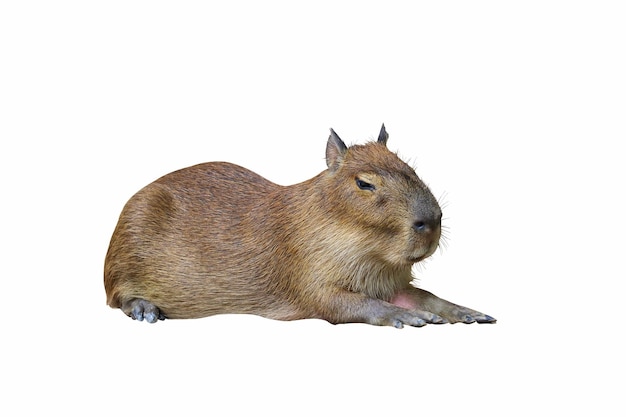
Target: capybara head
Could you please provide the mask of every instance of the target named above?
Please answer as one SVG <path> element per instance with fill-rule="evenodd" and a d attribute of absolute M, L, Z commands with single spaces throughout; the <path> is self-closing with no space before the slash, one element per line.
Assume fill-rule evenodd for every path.
<path fill-rule="evenodd" d="M 361 145 L 346 146 L 332 129 L 327 145 L 326 160 L 329 169 L 326 173 L 327 203 L 339 208 L 332 211 L 342 217 L 341 221 L 351 225 L 353 230 L 369 232 L 360 234 L 359 239 L 370 255 L 389 265 L 402 268 L 420 261 L 431 255 L 438 246 L 441 230 L 441 209 L 428 187 L 423 183 L 412 168 L 386 147 L 388 135 L 383 124 L 377 141 Z"/>

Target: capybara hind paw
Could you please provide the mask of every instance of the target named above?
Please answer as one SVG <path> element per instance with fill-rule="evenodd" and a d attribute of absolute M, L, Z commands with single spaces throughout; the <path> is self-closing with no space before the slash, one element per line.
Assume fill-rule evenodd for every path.
<path fill-rule="evenodd" d="M 144 319 L 149 323 L 154 323 L 158 320 L 164 320 L 165 318 L 164 314 L 160 311 L 158 307 L 147 301 L 142 299 L 135 299 L 128 303 L 128 307 L 124 309 L 130 317 L 134 320 L 143 321 Z"/>

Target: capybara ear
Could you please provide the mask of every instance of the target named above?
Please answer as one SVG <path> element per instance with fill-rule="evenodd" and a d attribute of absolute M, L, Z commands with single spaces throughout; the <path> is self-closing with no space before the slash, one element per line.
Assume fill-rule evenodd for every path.
<path fill-rule="evenodd" d="M 388 133 L 386 131 L 384 123 L 383 122 L 378 138 L 378 142 L 383 144 L 386 145 L 386 143 L 389 137 Z"/>
<path fill-rule="evenodd" d="M 330 135 L 327 143 L 326 152 L 326 160 L 328 168 L 332 171 L 335 171 L 339 166 L 347 150 L 347 147 L 343 141 L 339 137 L 331 127 L 330 131 Z"/>

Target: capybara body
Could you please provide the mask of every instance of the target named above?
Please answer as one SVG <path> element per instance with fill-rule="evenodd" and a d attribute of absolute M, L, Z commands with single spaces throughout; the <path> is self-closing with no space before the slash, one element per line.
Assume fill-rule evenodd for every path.
<path fill-rule="evenodd" d="M 310 180 L 290 186 L 280 186 L 240 166 L 223 162 L 204 163 L 170 173 L 150 184 L 134 195 L 124 207 L 111 240 L 105 263 L 104 280 L 108 304 L 139 320 L 197 318 L 226 313 L 246 313 L 282 320 L 318 318 L 334 323 L 360 322 L 400 327 L 404 325 L 421 326 L 427 323 L 464 322 L 496 322 L 492 317 L 446 301 L 413 286 L 412 265 L 431 255 L 438 246 L 441 229 L 441 210 L 436 200 L 412 168 L 387 149 L 387 134 L 383 125 L 377 141 L 349 147 L 331 130 L 326 149 L 327 169 Z"/>

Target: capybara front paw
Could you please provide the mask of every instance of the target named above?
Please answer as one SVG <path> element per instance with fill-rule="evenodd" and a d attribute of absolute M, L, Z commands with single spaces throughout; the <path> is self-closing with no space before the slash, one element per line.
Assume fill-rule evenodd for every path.
<path fill-rule="evenodd" d="M 389 325 L 397 328 L 401 328 L 405 325 L 416 327 L 423 327 L 428 323 L 432 323 L 432 317 L 425 317 L 418 312 L 412 311 L 399 311 L 394 314 L 390 314 L 383 318 L 381 322 L 375 324 Z M 436 315 L 437 319 L 442 319 L 437 316 Z"/>
<path fill-rule="evenodd" d="M 147 301 L 142 299 L 134 299 L 127 304 L 124 309 L 127 315 L 134 320 L 143 321 L 144 319 L 149 323 L 154 323 L 159 320 L 163 320 L 167 317 L 160 311 L 158 307 Z"/>
<path fill-rule="evenodd" d="M 444 315 L 450 323 L 456 323 L 458 322 L 467 324 L 476 323 L 494 323 L 498 320 L 490 316 L 474 310 L 469 309 L 464 307 L 459 306 L 447 314 Z"/>

